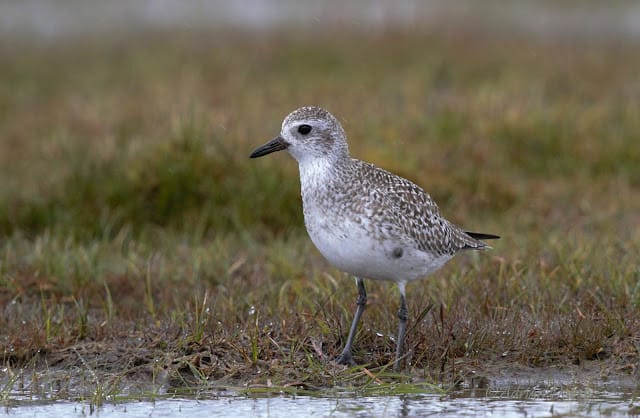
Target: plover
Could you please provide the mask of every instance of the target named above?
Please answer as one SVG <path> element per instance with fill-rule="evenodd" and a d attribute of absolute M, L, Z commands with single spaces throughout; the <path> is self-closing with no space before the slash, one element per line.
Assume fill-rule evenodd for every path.
<path fill-rule="evenodd" d="M 355 277 L 358 291 L 357 306 L 344 349 L 335 361 L 341 364 L 355 364 L 351 353 L 357 327 L 367 301 L 367 296 L 363 278 L 396 282 L 400 293 L 399 322 L 394 369 L 399 370 L 408 315 L 406 304 L 405 289 L 407 282 L 422 278 L 439 269 L 459 251 L 489 249 L 488 245 L 480 240 L 500 238 L 495 235 L 465 231 L 442 217 L 437 206 L 428 193 L 412 182 L 366 162 L 350 157 L 345 133 L 339 121 L 330 112 L 318 107 L 302 107 L 289 114 L 283 121 L 280 134 L 251 153 L 250 158 L 257 158 L 276 151 L 287 150 L 298 163 L 299 168 L 305 225 L 312 242 L 331 264 Z"/>

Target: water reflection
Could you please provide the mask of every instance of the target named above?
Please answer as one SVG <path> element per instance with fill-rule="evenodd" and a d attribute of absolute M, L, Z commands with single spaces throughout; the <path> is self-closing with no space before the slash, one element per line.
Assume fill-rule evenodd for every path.
<path fill-rule="evenodd" d="M 72 402 L 58 402 L 47 404 L 6 407 L 2 411 L 9 416 L 24 417 L 94 416 L 99 417 L 127 416 L 136 417 L 140 416 L 151 417 L 186 416 L 191 418 L 217 416 L 255 417 L 318 416 L 349 417 L 390 417 L 421 416 L 462 417 L 481 416 L 506 417 L 597 416 L 637 415 L 640 411 L 633 403 L 631 392 L 592 392 L 587 396 L 582 395 L 569 398 L 565 395 L 548 398 L 523 397 L 508 398 L 506 393 L 488 393 L 482 397 L 469 397 L 459 392 L 455 396 L 417 395 L 366 397 L 320 397 L 298 396 L 251 397 L 235 396 L 218 397 L 211 399 L 169 399 L 108 404 L 96 409 L 91 408 L 88 403 Z"/>

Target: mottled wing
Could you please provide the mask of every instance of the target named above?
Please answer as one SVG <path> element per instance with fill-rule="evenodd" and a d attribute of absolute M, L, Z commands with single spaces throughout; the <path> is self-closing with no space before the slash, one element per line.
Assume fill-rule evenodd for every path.
<path fill-rule="evenodd" d="M 420 187 L 408 180 L 365 162 L 354 159 L 356 170 L 362 172 L 355 174 L 357 178 L 370 180 L 361 186 L 368 189 L 368 194 L 374 198 L 370 200 L 381 212 L 376 217 L 385 225 L 390 234 L 400 234 L 408 241 L 413 241 L 418 249 L 436 255 L 452 255 L 463 249 L 482 249 L 488 247 L 483 242 L 473 238 L 441 216 L 438 207 L 429 194 Z"/>

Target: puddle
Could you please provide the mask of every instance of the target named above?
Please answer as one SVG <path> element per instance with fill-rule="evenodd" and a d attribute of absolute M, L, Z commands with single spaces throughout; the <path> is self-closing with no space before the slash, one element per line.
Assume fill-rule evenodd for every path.
<path fill-rule="evenodd" d="M 551 393 L 539 392 L 533 389 L 519 389 L 511 391 L 457 392 L 450 395 L 418 394 L 395 396 L 355 396 L 333 397 L 293 396 L 254 397 L 240 396 L 225 396 L 206 399 L 189 399 L 179 398 L 144 401 L 109 403 L 97 408 L 93 407 L 88 403 L 61 401 L 39 404 L 18 402 L 11 406 L 4 406 L 0 413 L 13 417 L 82 417 L 86 416 L 105 417 L 123 416 L 138 417 L 162 417 L 187 416 L 191 418 L 217 416 L 252 417 L 284 417 L 288 416 L 377 417 L 422 416 L 455 417 L 475 417 L 480 416 L 509 417 L 598 416 L 640 416 L 640 406 L 635 406 L 632 392 L 616 392 L 596 391 L 568 396 L 562 392 Z"/>
<path fill-rule="evenodd" d="M 81 369 L 75 375 L 66 369 L 39 371 L 26 369 L 14 371 L 10 380 L 0 379 L 0 416 L 21 417 L 156 417 L 183 416 L 191 418 L 217 416 L 252 417 L 296 417 L 300 416 L 333 417 L 397 417 L 401 416 L 484 417 L 640 416 L 640 405 L 636 399 L 640 388 L 636 375 L 603 376 L 601 363 L 585 363 L 579 366 L 532 368 L 521 366 L 502 367 L 496 374 L 472 374 L 457 390 L 430 383 L 393 383 L 373 384 L 356 389 L 337 386 L 325 389 L 288 386 L 278 387 L 254 385 L 222 386 L 218 385 L 172 388 L 160 377 L 152 383 L 119 377 L 114 383 L 108 375 L 87 374 Z M 94 406 L 96 401 L 103 401 L 99 407 Z"/>

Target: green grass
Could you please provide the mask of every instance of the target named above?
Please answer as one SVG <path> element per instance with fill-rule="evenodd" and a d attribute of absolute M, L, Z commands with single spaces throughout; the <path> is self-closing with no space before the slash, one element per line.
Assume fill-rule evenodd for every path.
<path fill-rule="evenodd" d="M 0 307 L 0 363 L 19 373 L 75 367 L 86 371 L 86 396 L 99 401 L 130 381 L 146 383 L 144 394 L 161 384 L 174 389 L 215 386 L 310 387 L 390 388 L 408 393 L 437 381 L 451 387 L 470 370 L 514 365 L 547 366 L 600 362 L 608 374 L 632 372 L 638 360 L 640 289 L 640 132 L 639 47 L 632 44 L 567 43 L 457 34 L 442 36 L 408 33 L 369 37 L 342 33 L 294 41 L 275 35 L 256 40 L 239 33 L 148 35 L 127 42 L 94 40 L 46 46 L 0 45 Z M 502 235 L 490 253 L 462 255 L 428 280 L 408 285 L 410 369 L 399 379 L 419 385 L 407 388 L 386 370 L 393 355 L 398 291 L 389 283 L 368 283 L 369 303 L 357 338 L 355 356 L 379 381 L 359 368 L 342 370 L 325 362 L 339 354 L 353 314 L 356 290 L 352 280 L 325 263 L 304 232 L 296 164 L 285 153 L 249 161 L 249 151 L 278 134 L 281 119 L 294 108 L 309 104 L 325 106 L 343 121 L 353 154 L 413 180 L 431 192 L 448 218 L 470 229 Z M 75 385 L 57 382 L 50 388 L 66 397 Z M 1 382 L 5 401 L 17 375 L 12 374 Z"/>

